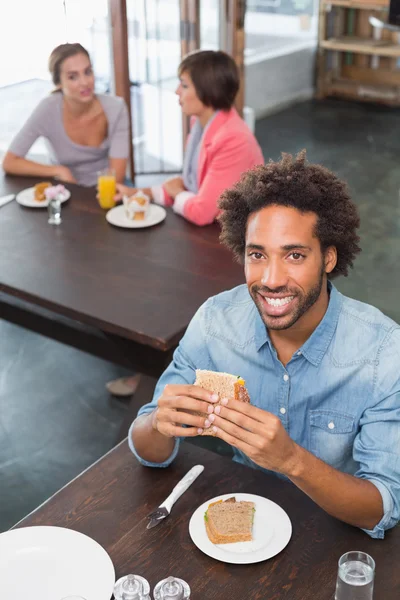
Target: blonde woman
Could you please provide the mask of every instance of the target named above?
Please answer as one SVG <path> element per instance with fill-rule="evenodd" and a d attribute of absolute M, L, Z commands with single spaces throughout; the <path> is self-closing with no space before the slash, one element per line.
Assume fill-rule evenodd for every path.
<path fill-rule="evenodd" d="M 86 186 L 92 186 L 96 184 L 98 170 L 108 167 L 115 169 L 117 181 L 124 182 L 129 150 L 129 134 L 127 106 L 122 98 L 94 93 L 95 80 L 89 54 L 83 46 L 77 43 L 67 43 L 56 47 L 52 52 L 49 59 L 49 68 L 55 88 L 53 93 L 42 100 L 12 141 L 3 161 L 3 168 L 6 173 L 17 175 L 59 179 L 65 182 L 77 183 Z M 44 137 L 49 146 L 51 165 L 43 164 L 26 158 L 27 153 L 33 144 L 39 137 Z"/>

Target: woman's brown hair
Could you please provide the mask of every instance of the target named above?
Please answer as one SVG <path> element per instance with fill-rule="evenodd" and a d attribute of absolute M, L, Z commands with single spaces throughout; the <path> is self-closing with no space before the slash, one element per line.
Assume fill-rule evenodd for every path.
<path fill-rule="evenodd" d="M 217 110 L 229 110 L 233 104 L 239 88 L 240 82 L 238 69 L 232 57 L 222 51 L 202 50 L 189 53 L 182 61 L 179 67 L 178 73 L 180 77 L 184 72 L 188 73 L 194 85 L 198 97 L 203 104 Z"/>
<path fill-rule="evenodd" d="M 83 54 L 90 60 L 90 56 L 87 50 L 79 43 L 65 43 L 67 44 L 62 44 L 53 49 L 49 57 L 48 66 L 53 82 L 56 87 L 55 92 L 59 91 L 61 67 L 63 62 L 70 57 L 79 54 Z"/>

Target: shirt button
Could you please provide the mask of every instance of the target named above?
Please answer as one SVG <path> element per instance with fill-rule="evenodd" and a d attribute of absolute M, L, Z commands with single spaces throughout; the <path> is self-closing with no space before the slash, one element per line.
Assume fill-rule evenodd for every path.
<path fill-rule="evenodd" d="M 285 382 L 289 380 L 289 376 L 286 374 L 284 374 L 283 379 Z"/>
<path fill-rule="evenodd" d="M 328 428 L 332 430 L 335 428 L 335 425 L 333 421 L 332 421 L 328 423 Z"/>
<path fill-rule="evenodd" d="M 300 350 L 297 354 L 298 356 L 302 355 L 302 353 Z"/>
<path fill-rule="evenodd" d="M 286 409 L 283 407 L 280 408 L 280 413 L 284 415 L 285 413 L 286 415 Z"/>

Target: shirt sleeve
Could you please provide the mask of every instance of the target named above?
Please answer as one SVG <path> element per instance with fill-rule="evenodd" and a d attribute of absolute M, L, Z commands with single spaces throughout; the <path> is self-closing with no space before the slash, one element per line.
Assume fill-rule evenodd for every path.
<path fill-rule="evenodd" d="M 25 157 L 28 152 L 37 139 L 42 136 L 46 137 L 46 126 L 48 115 L 48 98 L 44 98 L 39 104 L 13 139 L 8 150 L 19 157 Z"/>
<path fill-rule="evenodd" d="M 364 530 L 373 538 L 383 539 L 386 530 L 395 526 L 400 518 L 400 368 L 400 329 L 395 329 L 387 337 L 379 351 L 375 368 L 375 395 L 376 401 L 373 406 L 367 409 L 362 416 L 360 423 L 360 431 L 354 443 L 353 456 L 360 466 L 354 476 L 368 480 L 377 487 L 382 497 L 384 515 L 379 523 L 371 530 Z"/>
<path fill-rule="evenodd" d="M 196 313 L 178 347 L 174 353 L 172 361 L 159 380 L 156 386 L 152 401 L 140 408 L 137 418 L 143 415 L 151 413 L 157 406 L 158 400 L 167 384 L 193 384 L 195 380 L 195 369 L 210 369 L 210 360 L 205 339 L 205 329 L 207 306 L 212 300 L 208 300 Z M 161 463 L 154 463 L 146 461 L 139 456 L 134 446 L 132 436 L 132 432 L 136 419 L 135 419 L 130 428 L 128 436 L 128 443 L 132 452 L 141 464 L 152 467 L 165 467 L 169 466 L 176 456 L 178 452 L 180 443 L 183 438 L 176 438 L 174 448 L 170 457 L 165 461 Z"/>
<path fill-rule="evenodd" d="M 125 102 L 121 97 L 121 104 L 115 124 L 111 135 L 109 157 L 117 159 L 126 159 L 129 155 L 129 119 L 128 110 Z"/>

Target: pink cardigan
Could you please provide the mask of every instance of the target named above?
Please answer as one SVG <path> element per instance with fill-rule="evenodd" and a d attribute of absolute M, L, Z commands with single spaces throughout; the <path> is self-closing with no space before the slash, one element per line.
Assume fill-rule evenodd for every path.
<path fill-rule="evenodd" d="M 242 173 L 264 162 L 262 152 L 257 141 L 246 124 L 240 117 L 234 108 L 227 112 L 221 110 L 212 121 L 205 134 L 200 151 L 198 169 L 198 194 L 188 191 L 184 191 L 178 194 L 174 200 L 168 195 L 164 188 L 158 187 L 152 188 L 155 202 L 168 206 L 173 205 L 173 211 L 195 224 L 201 226 L 213 223 L 218 213 L 217 201 L 224 190 L 230 187 L 240 179 Z"/>

